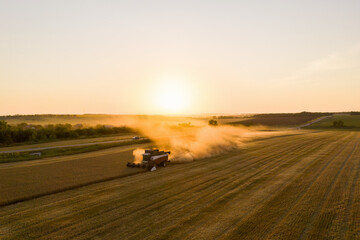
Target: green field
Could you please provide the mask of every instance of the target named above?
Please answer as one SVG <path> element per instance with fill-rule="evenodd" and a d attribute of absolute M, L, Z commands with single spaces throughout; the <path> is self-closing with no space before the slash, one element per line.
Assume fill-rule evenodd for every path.
<path fill-rule="evenodd" d="M 239 149 L 213 157 L 182 164 L 171 164 L 154 172 L 146 172 L 134 175 L 121 175 L 125 165 L 118 164 L 120 155 L 100 155 L 87 158 L 60 160 L 53 165 L 49 162 L 32 164 L 23 162 L 13 165 L 0 165 L 0 174 L 4 191 L 13 198 L 25 193 L 32 194 L 39 190 L 43 193 L 32 199 L 26 197 L 20 202 L 0 207 L 0 239 L 290 239 L 360 239 L 360 133 L 348 131 L 304 131 L 300 134 L 289 135 L 250 142 Z M 118 176 L 118 179 L 109 180 L 109 176 Z M 89 185 L 83 184 L 90 181 L 99 182 Z M 61 191 L 62 187 L 68 191 Z"/>
<path fill-rule="evenodd" d="M 359 129 L 360 131 L 360 115 L 335 115 L 331 118 L 328 118 L 314 124 L 309 127 L 310 128 L 317 128 L 336 129 Z M 344 125 L 344 126 L 340 128 L 338 127 L 333 127 L 333 122 L 336 121 L 341 121 L 339 120 L 343 121 Z"/>

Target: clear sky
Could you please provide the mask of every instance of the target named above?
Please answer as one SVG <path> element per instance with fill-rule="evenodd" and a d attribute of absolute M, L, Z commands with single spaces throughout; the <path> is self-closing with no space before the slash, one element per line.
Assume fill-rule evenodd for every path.
<path fill-rule="evenodd" d="M 0 0 L 0 114 L 71 113 L 155 114 L 178 113 L 190 114 L 205 113 L 234 113 L 360 110 L 360 0 L 274 1 L 269 0 L 257 1 L 213 1 L 209 0 L 153 1 L 64 0 L 60 1 Z"/>

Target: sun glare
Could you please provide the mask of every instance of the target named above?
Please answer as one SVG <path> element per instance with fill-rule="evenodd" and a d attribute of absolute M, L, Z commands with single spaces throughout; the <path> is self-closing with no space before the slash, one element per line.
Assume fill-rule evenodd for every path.
<path fill-rule="evenodd" d="M 155 98 L 156 100 L 156 106 L 160 108 L 161 112 L 171 114 L 184 112 L 189 102 L 189 94 L 188 90 L 185 85 L 184 82 L 180 81 L 169 80 L 165 80 L 159 84 L 161 85 L 157 87 L 157 93 Z"/>

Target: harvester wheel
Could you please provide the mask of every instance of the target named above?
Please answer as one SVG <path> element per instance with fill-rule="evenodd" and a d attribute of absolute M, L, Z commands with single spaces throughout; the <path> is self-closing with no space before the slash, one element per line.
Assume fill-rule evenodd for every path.
<path fill-rule="evenodd" d="M 166 161 L 165 161 L 161 163 L 161 166 L 165 167 L 166 165 Z"/>

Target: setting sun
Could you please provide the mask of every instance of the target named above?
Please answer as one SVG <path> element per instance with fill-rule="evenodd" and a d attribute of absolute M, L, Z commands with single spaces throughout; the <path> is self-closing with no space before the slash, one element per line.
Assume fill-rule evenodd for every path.
<path fill-rule="evenodd" d="M 190 96 L 189 89 L 185 85 L 183 81 L 165 80 L 161 82 L 160 81 L 159 86 L 156 86 L 156 90 L 155 102 L 156 107 L 160 108 L 161 112 L 168 114 L 180 113 L 186 110 L 190 100 Z"/>

